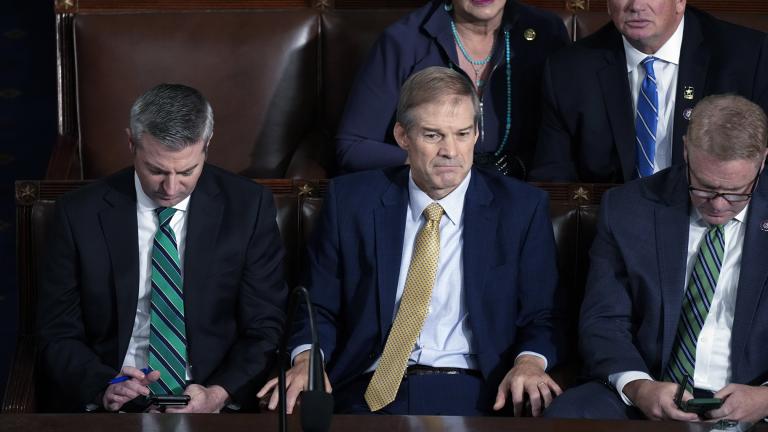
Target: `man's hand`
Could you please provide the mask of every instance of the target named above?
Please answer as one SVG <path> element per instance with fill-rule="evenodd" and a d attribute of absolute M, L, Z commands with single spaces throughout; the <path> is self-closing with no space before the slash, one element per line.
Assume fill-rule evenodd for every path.
<path fill-rule="evenodd" d="M 131 378 L 129 380 L 115 384 L 110 384 L 107 388 L 103 396 L 102 401 L 104 408 L 109 411 L 117 411 L 126 403 L 131 400 L 140 395 L 149 395 L 150 392 L 147 386 L 160 378 L 160 371 L 153 371 L 146 375 L 140 370 L 133 367 L 127 366 L 122 368 L 119 376 L 126 376 Z"/>
<path fill-rule="evenodd" d="M 218 413 L 226 404 L 230 396 L 223 387 L 217 385 L 213 385 L 209 387 L 205 387 L 197 384 L 189 384 L 186 388 L 183 394 L 190 396 L 190 401 L 186 406 L 180 407 L 167 407 L 165 413 Z"/>
<path fill-rule="evenodd" d="M 679 385 L 674 383 L 653 381 L 646 379 L 639 379 L 627 383 L 624 387 L 623 392 L 646 417 L 653 420 L 676 420 L 692 422 L 699 421 L 698 415 L 694 413 L 688 413 L 681 410 L 676 406 L 674 399 Z M 692 398 L 692 395 L 686 391 L 681 400 L 686 401 Z"/>
<path fill-rule="evenodd" d="M 752 386 L 737 384 L 730 384 L 714 394 L 714 398 L 719 398 L 724 400 L 723 405 L 718 409 L 707 412 L 707 417 L 718 420 L 721 419 L 727 419 L 755 423 L 761 420 L 768 415 L 768 387 L 762 386 Z"/>
<path fill-rule="evenodd" d="M 308 350 L 297 355 L 294 360 L 294 364 L 286 373 L 286 410 L 288 414 L 291 414 L 301 391 L 306 390 L 308 386 L 309 357 L 310 351 Z M 257 398 L 263 398 L 272 389 L 272 393 L 268 405 L 268 410 L 275 410 L 279 401 L 278 378 L 276 377 L 269 381 L 261 388 L 257 394 Z M 331 393 L 332 389 L 327 375 L 324 371 L 325 391 Z"/>
<path fill-rule="evenodd" d="M 544 370 L 544 360 L 538 357 L 530 355 L 522 355 L 516 359 L 514 367 L 509 371 L 499 386 L 495 403 L 493 409 L 497 411 L 505 406 L 508 392 L 512 394 L 514 416 L 518 417 L 522 415 L 524 394 L 528 395 L 530 402 L 533 416 L 539 416 L 543 410 L 550 404 L 554 396 L 561 394 L 562 390 L 558 385 Z"/>

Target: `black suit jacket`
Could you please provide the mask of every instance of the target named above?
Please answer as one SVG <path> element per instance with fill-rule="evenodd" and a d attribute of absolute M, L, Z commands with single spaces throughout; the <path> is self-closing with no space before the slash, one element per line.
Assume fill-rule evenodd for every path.
<path fill-rule="evenodd" d="M 621 35 L 610 22 L 594 34 L 558 52 L 549 59 L 544 71 L 543 86 L 543 119 L 531 179 L 541 181 L 569 181 L 622 183 L 635 177 L 635 141 L 634 118 L 624 51 Z M 766 34 L 722 21 L 688 6 L 685 15 L 685 23 L 678 75 L 673 137 L 672 165 L 682 161 L 682 139 L 689 124 L 683 113 L 706 95 L 728 93 L 739 94 L 761 105 L 764 109 L 768 108 L 768 38 Z M 683 94 L 686 87 L 694 88 L 694 99 L 686 99 Z"/>
<path fill-rule="evenodd" d="M 206 164 L 191 198 L 188 217 L 184 263 L 184 299 L 189 362 L 194 381 L 203 385 L 221 384 L 236 401 L 247 403 L 254 395 L 271 365 L 283 324 L 287 290 L 283 280 L 283 248 L 276 222 L 276 213 L 271 193 L 258 184 Z M 97 403 L 109 380 L 117 375 L 122 365 L 133 329 L 138 297 L 139 271 L 136 201 L 133 169 L 128 169 L 64 196 L 58 201 L 53 224 L 49 231 L 48 251 L 41 276 L 39 322 L 41 363 L 48 378 L 57 388 L 56 398 L 67 403 L 60 409 L 81 410 L 87 403 Z"/>

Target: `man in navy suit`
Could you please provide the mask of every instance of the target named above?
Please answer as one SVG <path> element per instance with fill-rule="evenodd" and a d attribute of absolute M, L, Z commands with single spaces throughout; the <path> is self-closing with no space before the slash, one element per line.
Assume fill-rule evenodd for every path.
<path fill-rule="evenodd" d="M 413 75 L 402 88 L 394 134 L 400 146 L 408 153 L 410 166 L 363 172 L 332 180 L 309 253 L 308 285 L 317 316 L 320 343 L 338 411 L 399 414 L 482 415 L 512 404 L 515 415 L 522 413 L 524 396 L 528 396 L 534 416 L 561 390 L 545 371 L 560 360 L 559 334 L 556 324 L 557 271 L 554 238 L 548 214 L 548 199 L 543 192 L 518 181 L 472 169 L 473 150 L 478 134 L 479 104 L 471 83 L 457 72 L 443 67 L 430 67 Z M 409 293 L 431 290 L 426 316 L 414 341 L 405 346 L 391 401 L 371 404 L 376 373 L 383 369 L 399 329 L 398 321 Z M 410 283 L 419 251 L 417 237 L 428 226 L 422 213 L 436 202 L 444 213 L 439 221 L 439 254 L 433 281 L 418 286 Z M 288 372 L 287 406 L 290 412 L 306 382 L 309 333 L 306 320 L 301 320 L 292 337 L 294 366 Z M 277 383 L 273 379 L 258 395 L 265 396 Z M 268 406 L 274 409 L 279 399 L 275 390 Z"/>
<path fill-rule="evenodd" d="M 768 285 L 768 268 L 765 264 L 765 253 L 768 248 L 768 180 L 763 172 L 768 136 L 768 120 L 759 106 L 737 95 L 705 97 L 694 109 L 685 141 L 685 164 L 672 167 L 653 176 L 611 190 L 603 196 L 597 233 L 591 252 L 591 265 L 580 321 L 580 345 L 586 366 L 593 381 L 568 390 L 547 410 L 547 416 L 564 417 L 673 419 L 689 421 L 699 420 L 698 415 L 681 410 L 674 401 L 680 383 L 685 390 L 682 399 L 713 396 L 724 400 L 722 407 L 705 413 L 703 418 L 742 420 L 753 422 L 768 415 L 768 387 L 762 386 L 768 379 Z"/>
<path fill-rule="evenodd" d="M 127 401 L 144 394 L 184 393 L 191 397 L 188 406 L 168 410 L 180 412 L 217 412 L 226 405 L 255 403 L 254 394 L 268 374 L 282 329 L 287 291 L 283 279 L 283 252 L 272 195 L 258 184 L 205 163 L 213 128 L 212 107 L 198 91 L 180 84 L 160 84 L 137 99 L 132 108 L 128 140 L 135 165 L 60 198 L 47 242 L 48 254 L 41 274 L 39 328 L 42 372 L 52 385 L 58 410 L 120 410 Z"/>
<path fill-rule="evenodd" d="M 711 94 L 733 93 L 741 95 L 768 109 L 768 37 L 763 33 L 725 22 L 686 5 L 686 0 L 608 0 L 608 11 L 613 21 L 598 31 L 553 55 L 545 67 L 543 82 L 543 116 L 531 179 L 541 181 L 573 181 L 621 183 L 642 176 L 638 172 L 647 158 L 647 175 L 682 162 L 683 147 L 682 140 L 688 126 L 691 110 L 700 99 Z M 646 116 L 640 116 L 646 100 L 656 99 L 654 109 L 645 108 Z M 650 127 L 652 136 L 643 141 L 643 131 Z"/>

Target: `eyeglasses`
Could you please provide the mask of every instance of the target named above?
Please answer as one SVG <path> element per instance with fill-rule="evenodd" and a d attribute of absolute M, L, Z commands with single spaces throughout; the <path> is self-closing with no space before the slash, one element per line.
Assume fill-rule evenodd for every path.
<path fill-rule="evenodd" d="M 759 177 L 763 169 L 758 169 L 757 173 L 752 182 L 752 185 L 749 193 L 723 193 L 710 190 L 696 188 L 690 185 L 691 183 L 691 173 L 690 166 L 686 163 L 688 181 L 689 185 L 688 189 L 690 194 L 694 197 L 708 200 L 709 201 L 721 197 L 726 200 L 730 204 L 739 203 L 747 201 L 751 198 L 758 182 Z"/>

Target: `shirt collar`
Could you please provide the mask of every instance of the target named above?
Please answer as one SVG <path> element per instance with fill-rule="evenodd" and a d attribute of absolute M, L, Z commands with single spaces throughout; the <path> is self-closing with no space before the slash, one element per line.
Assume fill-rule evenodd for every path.
<path fill-rule="evenodd" d="M 445 214 L 455 226 L 460 222 L 463 212 L 465 196 L 467 191 L 471 176 L 471 169 L 460 184 L 450 193 L 441 199 L 436 201 L 431 198 L 414 183 L 412 175 L 412 171 L 409 171 L 409 205 L 412 217 L 414 222 L 419 220 L 425 208 L 432 203 L 437 202 L 443 207 Z"/>
<path fill-rule="evenodd" d="M 708 225 L 701 215 L 697 208 L 691 206 L 690 219 L 691 224 L 706 227 Z M 739 223 L 743 223 L 746 219 L 747 212 L 750 204 L 748 203 L 740 212 L 724 225 L 724 227 L 734 222 Z"/>
<path fill-rule="evenodd" d="M 679 65 L 680 54 L 682 47 L 685 17 L 683 17 L 676 30 L 672 35 L 657 52 L 650 55 L 667 63 Z M 632 73 L 649 54 L 644 53 L 638 50 L 622 35 L 622 39 L 626 57 L 627 67 L 628 73 Z"/>
<path fill-rule="evenodd" d="M 138 210 L 142 212 L 153 211 L 159 207 L 143 190 L 140 181 L 136 172 L 134 172 L 134 182 L 137 200 Z M 176 209 L 185 212 L 187 211 L 190 199 L 189 195 L 183 200 L 172 207 Z"/>

